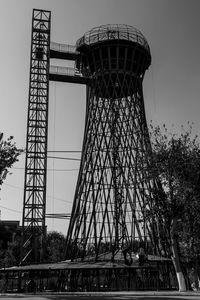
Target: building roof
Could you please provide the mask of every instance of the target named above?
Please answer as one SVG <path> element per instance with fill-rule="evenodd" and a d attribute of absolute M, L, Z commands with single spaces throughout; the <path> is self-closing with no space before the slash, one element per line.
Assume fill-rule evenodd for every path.
<path fill-rule="evenodd" d="M 114 269 L 131 268 L 140 268 L 138 264 L 138 260 L 137 256 L 132 256 L 133 260 L 133 262 L 131 266 L 127 266 L 124 262 L 124 260 L 116 261 L 117 262 L 105 261 L 100 261 L 96 262 L 92 261 L 87 261 L 83 262 L 78 260 L 73 262 L 66 260 L 68 261 L 63 261 L 55 263 L 37 264 L 21 266 L 16 266 L 4 269 L 0 269 L 0 272 L 5 271 L 17 271 L 46 270 L 53 270 L 82 269 L 111 269 L 116 268 Z M 167 258 L 150 255 L 148 255 L 148 260 L 149 262 L 151 267 L 153 267 L 154 263 L 159 262 L 171 262 L 171 260 Z M 141 268 L 148 267 L 150 266 L 148 264 L 144 264 Z"/>

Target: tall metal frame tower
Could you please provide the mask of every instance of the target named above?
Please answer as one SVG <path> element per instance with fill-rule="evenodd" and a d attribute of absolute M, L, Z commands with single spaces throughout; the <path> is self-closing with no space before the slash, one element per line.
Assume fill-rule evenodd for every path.
<path fill-rule="evenodd" d="M 81 163 L 72 211 L 67 237 L 66 258 L 83 261 L 109 259 L 113 261 L 119 258 L 119 253 L 124 253 L 129 249 L 133 249 L 136 239 L 140 245 L 151 243 L 154 253 L 158 254 L 160 250 L 157 237 L 158 231 L 154 217 L 149 212 L 156 203 L 156 192 L 159 188 L 156 180 L 150 172 L 149 167 L 151 156 L 151 149 L 146 120 L 142 86 L 144 75 L 151 62 L 151 56 L 149 46 L 144 36 L 135 28 L 125 25 L 104 25 L 95 28 L 85 34 L 77 41 L 76 50 L 80 53 L 79 58 L 76 62 L 76 67 L 83 76 L 90 78 L 87 88 L 87 97 L 84 138 L 83 143 Z"/>
<path fill-rule="evenodd" d="M 30 68 L 29 91 L 28 113 L 27 128 L 26 154 L 25 169 L 24 195 L 23 206 L 22 233 L 21 263 L 37 262 L 42 261 L 44 245 L 43 245 L 46 232 L 45 221 L 46 199 L 47 151 L 48 125 L 48 109 L 49 87 L 49 69 L 51 13 L 50 11 L 34 9 L 32 17 L 32 30 L 31 49 Z"/>
<path fill-rule="evenodd" d="M 96 260 L 107 259 L 114 261 L 118 258 L 120 253 L 126 253 L 137 245 L 143 245 L 151 244 L 154 254 L 159 254 L 162 249 L 161 240 L 157 238 L 162 223 L 151 213 L 152 207 L 158 205 L 158 194 L 161 190 L 156 177 L 150 172 L 151 148 L 146 121 L 142 86 L 144 75 L 151 62 L 151 56 L 149 46 L 144 36 L 135 28 L 125 25 L 104 25 L 91 30 L 78 40 L 76 46 L 59 44 L 50 42 L 51 12 L 33 9 L 32 30 L 29 98 L 28 111 L 23 216 L 22 225 L 23 229 L 22 238 L 21 263 L 40 262 L 43 258 L 45 234 L 47 155 L 49 81 L 60 81 L 86 85 L 87 94 L 86 105 L 85 130 L 82 151 L 82 156 L 77 184 L 67 236 L 66 257 L 72 260 Z M 50 68 L 50 58 L 70 60 L 75 62 L 74 68 L 58 67 L 54 66 Z"/>
<path fill-rule="evenodd" d="M 47 163 L 48 126 L 49 81 L 57 81 L 81 84 L 87 84 L 89 78 L 83 77 L 77 69 L 52 66 L 50 69 L 50 59 L 56 59 L 77 61 L 79 55 L 74 45 L 65 45 L 56 43 L 50 41 L 51 18 L 51 12 L 46 10 L 33 9 L 32 22 L 31 49 L 30 68 L 29 93 L 27 128 L 26 155 L 25 166 L 24 196 L 23 205 L 22 230 L 21 260 L 21 264 L 34 263 L 42 261 L 45 248 L 45 242 L 46 228 L 45 224 L 46 208 Z"/>

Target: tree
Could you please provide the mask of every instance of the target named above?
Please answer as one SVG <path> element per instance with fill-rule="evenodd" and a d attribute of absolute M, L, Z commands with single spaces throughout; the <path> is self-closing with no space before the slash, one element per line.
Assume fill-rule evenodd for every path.
<path fill-rule="evenodd" d="M 18 156 L 24 151 L 22 150 L 17 148 L 15 143 L 13 140 L 13 136 L 10 136 L 7 140 L 3 140 L 3 133 L 0 133 L 0 186 L 1 186 L 9 173 L 9 169 L 13 166 L 14 163 L 18 161 Z M 4 265 L 9 266 L 14 264 L 18 262 L 19 254 L 19 239 L 14 239 L 16 240 L 8 243 L 7 242 L 6 236 L 4 241 L 3 239 L 0 244 L 0 264 L 1 268 Z"/>
<path fill-rule="evenodd" d="M 7 248 L 4 253 L 3 260 L 0 262 L 3 263 L 3 266 L 9 267 L 17 265 L 20 263 L 20 245 L 21 239 L 19 235 L 16 235 L 14 239 L 10 242 L 8 242 L 8 244 Z"/>
<path fill-rule="evenodd" d="M 14 163 L 18 161 L 18 156 L 24 151 L 22 150 L 17 148 L 15 142 L 13 142 L 13 136 L 10 136 L 7 140 L 3 140 L 3 133 L 0 133 L 0 186 L 1 186 L 6 177 L 9 173 L 9 168 L 11 168 Z"/>
<path fill-rule="evenodd" d="M 47 234 L 46 243 L 45 260 L 48 262 L 57 262 L 63 260 L 65 248 L 65 244 L 66 242 L 65 238 L 63 234 L 56 231 L 52 231 Z"/>
<path fill-rule="evenodd" d="M 185 130 L 182 125 L 181 134 L 169 133 L 165 125 L 162 128 L 158 126 L 155 127 L 151 125 L 150 128 L 150 132 L 153 154 L 152 165 L 151 167 L 153 172 L 157 172 L 160 181 L 163 188 L 164 198 L 159 203 L 159 208 L 163 221 L 169 230 L 170 242 L 172 258 L 176 272 L 180 290 L 182 291 L 186 290 L 186 286 L 180 262 L 180 254 L 183 254 L 185 250 L 194 256 L 200 251 L 200 236 L 199 232 L 200 220 L 200 146 L 198 140 L 198 136 L 193 136 L 191 124 L 187 130 Z"/>
<path fill-rule="evenodd" d="M 18 265 L 20 262 L 20 245 L 21 237 L 20 232 L 13 234 L 12 240 L 6 241 L 6 243 L 5 244 L 3 240 L 0 240 L 0 268 L 6 267 L 10 267 L 16 265 Z"/>

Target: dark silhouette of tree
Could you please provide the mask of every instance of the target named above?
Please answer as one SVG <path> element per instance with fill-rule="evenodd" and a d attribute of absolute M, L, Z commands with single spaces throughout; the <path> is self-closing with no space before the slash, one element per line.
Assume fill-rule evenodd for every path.
<path fill-rule="evenodd" d="M 10 136 L 8 139 L 4 140 L 3 137 L 3 133 L 0 133 L 0 188 L 1 190 L 1 186 L 9 173 L 11 174 L 9 170 L 11 167 L 12 169 L 13 164 L 18 161 L 18 157 L 23 151 L 22 149 L 18 149 L 14 140 L 13 136 Z M 1 240 L 0 243 L 0 266 L 10 266 L 14 265 L 18 263 L 19 253 L 19 239 L 17 239 L 17 238 L 12 241 L 8 241 L 8 236 L 5 236 L 5 239 Z M 3 237 L 3 233 L 1 233 L 1 237 Z M 8 232 L 7 233 L 5 229 L 5 234 L 9 233 Z"/>
<path fill-rule="evenodd" d="M 19 264 L 20 260 L 20 240 L 21 238 L 19 233 L 18 233 L 14 235 L 11 241 L 8 241 L 6 247 L 3 245 L 3 241 L 1 239 L 0 244 L 0 266 L 1 268 L 5 267 L 9 267 L 14 266 Z"/>
<path fill-rule="evenodd" d="M 64 256 L 65 246 L 66 240 L 64 235 L 63 234 L 56 231 L 52 231 L 47 234 L 46 241 L 45 261 L 48 262 L 55 262 L 62 261 Z"/>
<path fill-rule="evenodd" d="M 45 262 L 47 263 L 51 263 L 58 262 L 63 260 L 65 247 L 66 239 L 64 235 L 63 234 L 56 231 L 52 231 L 52 232 L 47 233 L 46 240 Z M 13 266 L 15 265 L 19 265 L 20 261 L 20 244 L 21 236 L 19 231 L 13 238 L 12 241 L 8 241 L 6 249 L 3 245 L 2 241 L 0 241 L 0 268 Z"/>
<path fill-rule="evenodd" d="M 152 168 L 158 175 L 163 188 L 164 196 L 164 200 L 160 202 L 159 210 L 166 227 L 169 228 L 170 243 L 173 263 L 174 263 L 180 290 L 185 290 L 185 282 L 181 267 L 180 256 L 184 255 L 193 258 L 197 256 L 200 250 L 200 163 L 200 147 L 198 139 L 198 136 L 194 136 L 192 132 L 192 127 L 189 123 L 189 127 L 186 131 L 182 125 L 181 134 L 170 133 L 164 124 L 162 128 L 159 126 L 150 126 L 150 133 L 153 153 Z"/>
<path fill-rule="evenodd" d="M 18 156 L 24 151 L 22 150 L 17 148 L 15 143 L 13 140 L 13 136 L 10 136 L 7 140 L 3 140 L 3 133 L 0 133 L 0 186 L 1 186 L 6 177 L 9 173 L 9 169 L 11 168 L 14 163 L 18 161 Z"/>

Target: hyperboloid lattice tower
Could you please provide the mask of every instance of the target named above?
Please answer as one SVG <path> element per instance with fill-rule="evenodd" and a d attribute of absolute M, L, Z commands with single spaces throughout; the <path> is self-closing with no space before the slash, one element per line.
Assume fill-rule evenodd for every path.
<path fill-rule="evenodd" d="M 149 242 L 153 245 L 154 251 L 158 253 L 158 247 L 155 236 L 157 230 L 149 212 L 155 203 L 155 191 L 158 187 L 155 178 L 150 174 L 149 167 L 151 156 L 151 149 L 145 114 L 142 84 L 145 72 L 151 64 L 151 56 L 149 46 L 143 35 L 135 28 L 125 25 L 106 25 L 92 29 L 77 41 L 76 50 L 80 53 L 79 58 L 76 62 L 76 67 L 83 76 L 90 78 L 87 88 L 87 96 L 85 130 L 83 143 L 81 163 L 72 211 L 71 219 L 68 230 L 67 241 L 66 257 L 74 260 L 78 258 L 84 261 L 93 259 L 96 261 L 107 258 L 113 262 L 122 250 L 134 247 L 134 241 L 145 244 Z"/>

